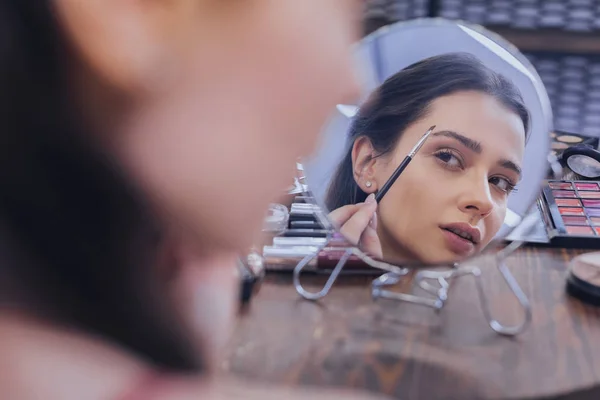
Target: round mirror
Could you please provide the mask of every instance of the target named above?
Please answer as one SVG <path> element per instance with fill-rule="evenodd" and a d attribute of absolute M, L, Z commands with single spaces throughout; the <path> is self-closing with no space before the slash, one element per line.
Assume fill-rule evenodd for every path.
<path fill-rule="evenodd" d="M 338 104 L 323 132 L 317 153 L 302 161 L 307 184 L 315 200 L 328 217 L 326 223 L 340 231 L 349 241 L 374 258 L 401 265 L 443 265 L 464 260 L 492 246 L 496 240 L 503 238 L 520 223 L 537 197 L 548 170 L 549 134 L 553 126 L 549 98 L 537 73 L 525 57 L 506 41 L 481 27 L 440 19 L 423 19 L 399 23 L 381 29 L 362 40 L 357 47 L 357 58 L 367 71 L 363 98 L 353 104 Z"/>

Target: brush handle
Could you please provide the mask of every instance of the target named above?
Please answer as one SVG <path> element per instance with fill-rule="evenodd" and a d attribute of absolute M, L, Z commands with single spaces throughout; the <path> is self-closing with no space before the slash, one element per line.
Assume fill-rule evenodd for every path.
<path fill-rule="evenodd" d="M 384 185 L 381 190 L 376 193 L 375 199 L 378 204 L 381 200 L 398 178 L 400 175 L 408 165 L 413 157 L 407 156 L 398 167 Z"/>

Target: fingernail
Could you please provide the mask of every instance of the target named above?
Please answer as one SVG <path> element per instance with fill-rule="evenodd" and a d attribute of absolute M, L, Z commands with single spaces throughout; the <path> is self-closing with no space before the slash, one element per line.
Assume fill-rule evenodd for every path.
<path fill-rule="evenodd" d="M 368 204 L 375 202 L 375 195 L 376 194 L 372 193 L 367 197 L 366 202 Z"/>
<path fill-rule="evenodd" d="M 378 228 L 377 227 L 377 214 L 378 213 L 374 212 L 370 222 L 371 227 L 374 229 Z"/>

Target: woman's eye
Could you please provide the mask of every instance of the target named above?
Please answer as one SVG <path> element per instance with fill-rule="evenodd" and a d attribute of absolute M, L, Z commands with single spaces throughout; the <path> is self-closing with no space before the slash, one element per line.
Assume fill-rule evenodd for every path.
<path fill-rule="evenodd" d="M 493 177 L 491 178 L 490 178 L 489 182 L 497 187 L 497 188 L 506 193 L 509 193 L 515 190 L 515 184 L 514 184 L 507 179 L 506 178 L 498 177 Z"/>
<path fill-rule="evenodd" d="M 447 151 L 441 151 L 437 153 L 435 153 L 435 157 L 443 163 L 447 167 L 451 169 L 457 169 L 462 168 L 462 163 L 460 159 L 455 155 L 451 152 Z"/>

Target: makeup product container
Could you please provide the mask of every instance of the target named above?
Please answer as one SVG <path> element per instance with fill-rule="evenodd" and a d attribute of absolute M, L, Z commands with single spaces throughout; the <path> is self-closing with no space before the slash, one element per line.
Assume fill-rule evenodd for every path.
<path fill-rule="evenodd" d="M 569 295 L 589 305 L 600 306 L 600 252 L 594 252 L 581 255 L 573 259 L 569 266 L 569 271 L 566 286 L 566 290 Z"/>

